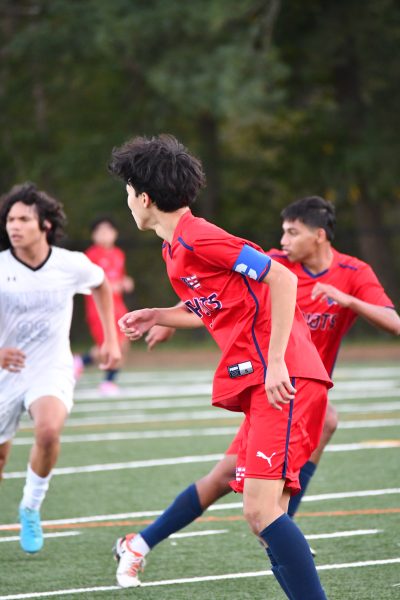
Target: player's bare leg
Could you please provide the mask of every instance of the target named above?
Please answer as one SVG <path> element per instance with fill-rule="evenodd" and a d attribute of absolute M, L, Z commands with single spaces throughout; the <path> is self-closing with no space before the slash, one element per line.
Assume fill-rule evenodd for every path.
<path fill-rule="evenodd" d="M 274 573 L 287 597 L 291 600 L 327 600 L 320 582 L 307 541 L 297 526 L 284 511 L 288 498 L 288 494 L 284 489 L 284 481 L 246 478 L 244 484 L 243 501 L 244 515 L 253 533 L 258 536 L 263 544 L 268 548 Z"/>
<path fill-rule="evenodd" d="M 311 455 L 309 460 L 316 465 L 318 465 L 323 453 L 326 446 L 334 434 L 337 428 L 338 424 L 338 418 L 337 411 L 331 403 L 328 403 L 323 429 L 321 436 L 320 442 L 317 448 Z"/>
<path fill-rule="evenodd" d="M 172 503 L 156 521 L 137 534 L 130 534 L 117 540 L 114 549 L 114 556 L 118 560 L 117 581 L 121 587 L 135 587 L 140 585 L 139 572 L 144 570 L 145 562 L 145 557 L 153 547 L 177 531 L 188 525 L 201 515 L 205 509 L 232 490 L 228 482 L 235 478 L 236 455 L 225 455 L 211 470 L 208 474 L 181 492 Z"/>
<path fill-rule="evenodd" d="M 8 440 L 0 445 L 0 482 L 1 482 L 3 475 L 4 468 L 6 464 L 11 448 L 11 440 Z"/>
<path fill-rule="evenodd" d="M 47 477 L 53 467 L 56 463 L 60 452 L 60 436 L 68 413 L 66 408 L 61 400 L 53 396 L 45 396 L 34 401 L 31 405 L 29 411 L 34 422 L 35 437 L 35 441 L 30 454 L 30 465 L 33 471 L 40 477 Z"/>
<path fill-rule="evenodd" d="M 31 450 L 23 496 L 20 506 L 21 535 L 20 540 L 21 546 L 26 552 L 33 553 L 37 552 L 43 547 L 43 536 L 40 521 L 40 508 L 46 494 L 51 476 L 51 471 L 57 461 L 60 449 L 60 436 L 67 414 L 67 409 L 59 398 L 52 396 L 44 396 L 31 403 L 29 411 L 34 422 L 35 438 L 34 444 Z"/>
<path fill-rule="evenodd" d="M 225 455 L 211 470 L 207 475 L 200 479 L 195 483 L 201 507 L 202 507 L 203 511 L 220 498 L 232 491 L 232 489 L 229 484 L 235 477 L 235 472 L 237 456 L 235 455 Z"/>
<path fill-rule="evenodd" d="M 292 518 L 298 510 L 301 501 L 307 489 L 309 483 L 314 474 L 319 463 L 325 448 L 336 431 L 338 423 L 338 417 L 337 412 L 331 403 L 328 402 L 327 409 L 320 441 L 318 446 L 311 455 L 308 461 L 302 468 L 300 472 L 300 477 L 301 491 L 290 499 L 288 513 Z"/>

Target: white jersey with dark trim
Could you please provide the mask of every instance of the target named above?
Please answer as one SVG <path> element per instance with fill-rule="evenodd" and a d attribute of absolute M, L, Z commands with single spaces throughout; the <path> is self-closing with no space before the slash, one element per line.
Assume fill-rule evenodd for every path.
<path fill-rule="evenodd" d="M 49 368 L 72 369 L 72 357 L 69 340 L 73 306 L 73 296 L 77 293 L 90 293 L 90 289 L 101 285 L 104 279 L 104 272 L 99 266 L 95 265 L 81 252 L 74 252 L 53 246 L 47 260 L 35 270 L 16 258 L 10 250 L 0 252 L 0 347 L 17 347 L 26 354 L 25 368 L 19 373 L 14 374 L 0 368 L 0 386 L 3 394 L 7 387 L 16 385 L 26 387 L 39 374 L 43 375 Z"/>

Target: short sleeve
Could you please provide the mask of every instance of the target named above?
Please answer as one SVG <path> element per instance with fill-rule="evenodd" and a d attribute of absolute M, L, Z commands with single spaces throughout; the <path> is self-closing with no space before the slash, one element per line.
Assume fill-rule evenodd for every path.
<path fill-rule="evenodd" d="M 354 278 L 353 290 L 352 291 L 353 295 L 359 299 L 368 303 L 387 307 L 394 308 L 394 304 L 385 292 L 384 288 L 379 281 L 376 275 L 370 266 L 366 264 L 362 264 L 362 266 L 357 270 L 357 274 Z"/>
<path fill-rule="evenodd" d="M 76 286 L 76 293 L 89 294 L 91 293 L 91 289 L 99 286 L 103 283 L 105 276 L 103 269 L 94 263 L 84 254 L 80 252 L 74 252 L 74 263 Z"/>
<path fill-rule="evenodd" d="M 217 229 L 213 236 L 202 239 L 197 239 L 194 245 L 194 250 L 199 257 L 215 267 L 233 271 L 258 281 L 262 281 L 269 271 L 271 263 L 271 258 L 259 247 L 239 237 L 233 236 L 222 230 Z"/>

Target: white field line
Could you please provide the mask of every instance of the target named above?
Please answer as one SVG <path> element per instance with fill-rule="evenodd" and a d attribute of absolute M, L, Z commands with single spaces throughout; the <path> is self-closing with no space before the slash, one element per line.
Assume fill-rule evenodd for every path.
<path fill-rule="evenodd" d="M 217 427 L 213 428 L 184 429 L 162 430 L 155 430 L 132 432 L 106 432 L 99 434 L 80 434 L 62 435 L 61 440 L 62 444 L 69 443 L 82 443 L 131 440 L 141 440 L 167 438 L 204 437 L 234 435 L 238 431 L 238 427 Z M 392 427 L 400 425 L 400 419 L 376 419 L 372 420 L 339 422 L 338 428 L 342 429 L 352 429 Z M 31 437 L 18 437 L 13 440 L 13 446 L 18 445 L 23 446 L 32 445 L 34 439 Z"/>
<path fill-rule="evenodd" d="M 188 383 L 183 386 L 178 379 L 174 384 L 150 385 L 145 387 L 129 386 L 120 387 L 118 396 L 122 398 L 128 397 L 131 398 L 155 398 L 197 396 L 205 396 L 210 397 L 212 390 L 212 384 L 208 382 L 206 383 Z M 89 388 L 87 389 L 76 389 L 74 396 L 76 400 L 87 400 L 94 399 L 99 400 L 99 391 L 95 388 Z"/>
<path fill-rule="evenodd" d="M 314 540 L 329 539 L 349 537 L 358 536 L 368 535 L 372 535 L 383 532 L 382 530 L 374 529 L 368 530 L 359 530 L 339 531 L 331 533 L 313 534 L 307 535 L 305 536 L 307 540 Z"/>
<path fill-rule="evenodd" d="M 143 582 L 140 587 L 153 587 L 184 584 L 240 579 L 256 577 L 262 577 L 272 575 L 272 571 L 268 570 L 264 571 L 249 572 L 186 578 L 166 580 L 162 580 L 153 582 Z M 98 586 L 98 587 L 66 589 L 46 592 L 29 593 L 0 596 L 0 600 L 22 600 L 51 597 L 66 595 L 102 592 L 107 592 L 121 590 L 118 586 Z M 400 557 L 377 560 L 364 561 L 349 563 L 340 563 L 317 566 L 317 570 L 321 571 L 330 570 L 337 570 L 353 568 L 361 568 L 377 566 L 382 566 L 400 563 Z"/>
<path fill-rule="evenodd" d="M 52 538 L 66 537 L 77 536 L 81 534 L 81 532 L 79 531 L 70 531 L 72 532 L 65 531 L 67 532 L 45 533 L 44 532 L 43 537 L 47 539 Z M 7 542 L 12 542 L 19 541 L 19 536 L 8 536 L 6 537 L 0 537 L 0 543 Z"/>
<path fill-rule="evenodd" d="M 66 424 L 67 427 L 93 426 L 144 423 L 184 421 L 239 419 L 242 418 L 242 413 L 219 409 L 211 408 L 210 410 L 186 411 L 163 413 L 159 413 L 150 415 L 145 413 L 108 415 L 92 417 L 69 418 Z M 355 404 L 338 406 L 339 413 L 373 414 L 378 413 L 400 411 L 400 402 L 382 403 L 364 404 L 357 405 Z M 32 423 L 26 417 L 21 424 L 20 430 L 32 430 Z"/>
<path fill-rule="evenodd" d="M 116 398 L 111 402 L 109 398 L 103 401 L 96 396 L 97 401 L 87 402 L 79 402 L 74 405 L 74 413 L 111 412 L 133 410 L 141 410 L 145 411 L 155 409 L 187 408 L 196 407 L 204 407 L 208 408 L 210 404 L 208 395 L 201 398 L 197 397 L 187 398 L 188 394 L 181 394 L 186 397 L 181 399 L 176 399 L 176 395 L 163 399 L 149 400 L 143 395 L 144 400 L 120 400 Z M 395 393 L 387 395 L 386 391 L 381 393 L 383 397 L 400 397 L 400 387 L 393 391 Z M 358 393 L 363 395 L 357 397 L 365 399 L 367 394 L 372 394 L 372 390 L 366 390 Z M 353 393 L 347 397 L 352 400 L 358 396 Z M 335 401 L 335 397 L 332 395 L 331 400 Z M 376 397 L 374 393 L 372 397 Z"/>
<path fill-rule="evenodd" d="M 207 383 L 190 383 L 182 385 L 182 381 L 178 381 L 173 385 L 154 385 L 154 383 L 147 386 L 120 386 L 115 399 L 123 399 L 128 398 L 132 399 L 145 400 L 149 398 L 157 399 L 168 398 L 191 397 L 211 397 L 212 387 L 211 381 Z M 334 387 L 330 393 L 332 399 L 338 399 L 358 397 L 369 397 L 371 394 L 380 397 L 387 394 L 392 395 L 400 392 L 399 385 L 399 380 L 391 379 L 393 380 L 371 380 L 362 382 L 353 380 L 344 382 L 340 382 Z M 74 395 L 75 400 L 79 402 L 86 400 L 91 403 L 94 401 L 98 402 L 102 401 L 101 395 L 97 388 L 89 387 L 84 389 L 80 388 L 76 389 Z M 103 397 L 103 402 L 110 402 L 109 397 Z"/>
<path fill-rule="evenodd" d="M 81 524 L 109 521 L 116 521 L 152 517 L 156 517 L 162 514 L 164 510 L 155 510 L 151 511 L 142 511 L 113 514 L 99 515 L 42 521 L 42 526 L 49 526 Z M 301 502 L 310 502 L 330 500 L 338 500 L 359 497 L 370 497 L 388 495 L 396 495 L 400 494 L 400 488 L 389 488 L 387 489 L 365 490 L 346 492 L 337 492 L 328 494 L 310 495 L 305 495 Z M 217 511 L 242 509 L 242 502 L 234 502 L 230 503 L 218 503 L 209 507 L 207 510 L 212 512 Z M 8 531 L 11 529 L 19 529 L 19 522 L 12 524 L 6 524 L 0 525 L 0 531 Z"/>
<path fill-rule="evenodd" d="M 178 457 L 161 459 L 152 459 L 114 463 L 109 463 L 95 464 L 83 466 L 65 467 L 54 468 L 52 472 L 52 476 L 61 475 L 72 475 L 93 472 L 101 472 L 131 469 L 156 467 L 176 465 L 192 463 L 200 463 L 220 460 L 225 455 L 221 454 L 211 454 L 209 455 L 199 455 Z M 325 451 L 330 452 L 336 452 L 366 450 L 378 450 L 396 448 L 400 447 L 400 440 L 384 440 L 380 441 L 375 441 L 359 443 L 341 444 L 332 444 L 327 446 Z M 18 479 L 26 477 L 26 471 L 7 472 L 3 475 L 4 479 Z"/>
<path fill-rule="evenodd" d="M 114 397 L 114 401 L 134 399 L 141 400 L 147 405 L 146 398 L 153 398 L 153 402 L 167 407 L 178 405 L 175 399 L 181 397 L 186 398 L 190 397 L 199 399 L 203 399 L 203 404 L 210 404 L 211 392 L 211 384 L 208 390 L 203 392 L 194 389 L 190 390 L 176 386 L 171 394 L 163 388 L 158 391 L 147 389 L 139 390 L 136 388 L 120 388 L 119 394 Z M 339 387 L 333 388 L 328 397 L 335 402 L 340 402 L 350 400 L 358 400 L 400 397 L 400 387 L 391 387 L 387 389 L 383 386 L 370 389 L 365 381 L 366 387 L 359 385 L 353 389 L 343 390 Z M 75 391 L 74 398 L 79 404 L 83 400 L 100 403 L 99 392 L 91 388 L 85 392 L 85 397 Z M 109 397 L 104 401 L 109 402 Z M 185 406 L 185 401 L 180 405 Z"/>
<path fill-rule="evenodd" d="M 167 383 L 177 384 L 178 383 L 209 382 L 213 380 L 214 371 L 210 369 L 208 370 L 184 370 L 180 371 L 176 370 L 172 371 L 168 370 L 134 371 L 123 371 L 119 374 L 118 379 L 120 383 L 124 383 L 138 385 L 143 385 L 154 384 L 155 380 L 162 380 Z M 345 381 L 357 379 L 362 382 L 369 379 L 380 378 L 385 379 L 391 377 L 399 379 L 399 370 L 398 366 L 383 367 L 346 367 L 338 365 L 335 369 L 334 374 L 335 380 Z M 78 388 L 82 388 L 99 384 L 101 379 L 101 373 L 86 373 L 78 383 Z"/>
<path fill-rule="evenodd" d="M 66 423 L 66 427 L 106 425 L 119 424 L 164 422 L 208 420 L 227 419 L 239 419 L 244 416 L 241 413 L 213 408 L 209 410 L 199 411 L 186 411 L 167 413 L 161 413 L 153 415 L 139 414 L 130 414 L 108 415 L 96 417 L 69 418 Z M 25 420 L 21 425 L 20 430 L 27 430 L 32 429 L 32 422 Z"/>
<path fill-rule="evenodd" d="M 194 532 L 182 533 L 173 534 L 168 537 L 168 539 L 175 539 L 195 537 L 202 536 L 217 535 L 221 534 L 228 533 L 228 530 L 224 529 L 225 530 L 206 530 Z"/>

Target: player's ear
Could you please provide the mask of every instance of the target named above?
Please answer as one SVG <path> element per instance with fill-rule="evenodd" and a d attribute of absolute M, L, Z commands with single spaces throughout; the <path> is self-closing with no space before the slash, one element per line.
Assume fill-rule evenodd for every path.
<path fill-rule="evenodd" d="M 146 209 L 147 208 L 151 205 L 152 201 L 149 195 L 145 192 L 142 193 L 143 199 L 143 205 Z"/>
<path fill-rule="evenodd" d="M 50 231 L 52 229 L 52 225 L 50 221 L 46 219 L 46 220 L 43 221 L 43 229 L 46 231 Z"/>
<path fill-rule="evenodd" d="M 327 236 L 326 232 L 324 228 L 318 228 L 317 231 L 317 239 L 318 243 L 323 243 L 327 241 Z"/>

